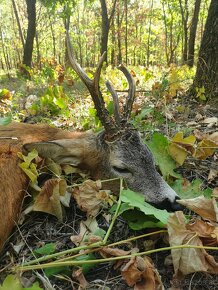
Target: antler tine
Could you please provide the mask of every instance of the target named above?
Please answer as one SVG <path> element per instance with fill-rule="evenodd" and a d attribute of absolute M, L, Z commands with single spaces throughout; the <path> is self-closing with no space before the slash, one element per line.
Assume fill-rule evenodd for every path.
<path fill-rule="evenodd" d="M 116 124 L 120 126 L 121 119 L 120 114 L 119 106 L 119 102 L 117 93 L 110 82 L 108 81 L 106 81 L 106 85 L 111 95 L 112 95 L 114 107 L 114 116 Z"/>
<path fill-rule="evenodd" d="M 108 135 L 116 133 L 118 129 L 117 126 L 113 120 L 110 116 L 108 111 L 105 107 L 105 103 L 101 92 L 100 91 L 99 86 L 99 82 L 101 70 L 103 63 L 105 59 L 106 53 L 103 54 L 100 59 L 95 73 L 94 75 L 94 79 L 93 80 L 89 78 L 85 72 L 76 61 L 74 57 L 72 46 L 70 40 L 69 33 L 70 32 L 66 31 L 67 41 L 67 46 L 70 63 L 75 71 L 81 79 L 88 89 L 89 91 L 95 106 L 97 112 L 97 116 L 98 116 Z"/>
<path fill-rule="evenodd" d="M 70 32 L 66 31 L 66 35 L 67 37 L 66 39 L 67 43 L 68 55 L 70 62 L 71 65 L 75 71 L 87 87 L 89 90 L 92 86 L 93 81 L 89 78 L 85 72 L 81 67 L 76 61 L 73 55 L 74 55 L 72 46 L 70 40 L 69 33 Z"/>
<path fill-rule="evenodd" d="M 125 66 L 121 64 L 118 68 L 118 69 L 122 71 L 127 79 L 129 86 L 129 90 L 126 102 L 124 108 L 123 116 L 124 122 L 125 123 L 127 122 L 130 116 L 135 96 L 136 88 L 135 80 L 134 79 L 128 70 Z"/>

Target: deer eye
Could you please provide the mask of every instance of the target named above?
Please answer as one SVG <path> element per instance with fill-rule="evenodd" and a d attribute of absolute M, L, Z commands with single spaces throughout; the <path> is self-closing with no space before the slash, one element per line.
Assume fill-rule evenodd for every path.
<path fill-rule="evenodd" d="M 112 170 L 114 170 L 120 174 L 130 174 L 131 173 L 129 169 L 125 168 L 118 167 L 116 166 L 111 167 L 114 169 Z"/>

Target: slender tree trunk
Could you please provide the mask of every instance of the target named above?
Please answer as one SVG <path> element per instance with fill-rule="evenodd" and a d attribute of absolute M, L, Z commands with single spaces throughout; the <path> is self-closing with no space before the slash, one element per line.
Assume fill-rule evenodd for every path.
<path fill-rule="evenodd" d="M 24 48 L 25 42 L 24 44 L 24 39 L 22 30 L 19 17 L 18 12 L 16 5 L 15 0 L 12 0 L 12 2 L 13 8 L 17 23 L 19 32 L 19 34 L 23 48 Z"/>
<path fill-rule="evenodd" d="M 70 63 L 68 53 L 67 44 L 67 40 L 65 37 L 65 45 L 64 58 L 64 62 L 66 67 L 70 67 L 71 66 Z M 70 15 L 68 14 L 64 20 L 64 24 L 66 31 L 69 31 L 70 21 Z"/>
<path fill-rule="evenodd" d="M 190 33 L 188 47 L 188 53 L 187 64 L 190 66 L 188 67 L 193 67 L 194 61 L 194 54 L 195 42 L 197 27 L 199 15 L 200 8 L 201 2 L 201 0 L 196 0 L 195 3 L 194 11 L 193 16 L 191 23 L 190 29 Z"/>
<path fill-rule="evenodd" d="M 113 68 L 115 65 L 115 46 L 116 44 L 115 31 L 114 19 L 113 17 L 111 28 L 112 26 L 112 40 L 111 38 L 112 42 L 111 57 L 111 64 Z"/>
<path fill-rule="evenodd" d="M 51 32 L 52 37 L 53 51 L 53 55 L 55 59 L 56 57 L 56 44 L 55 33 L 51 19 L 50 15 L 49 17 L 49 20 Z"/>
<path fill-rule="evenodd" d="M 125 62 L 127 66 L 128 58 L 128 5 L 127 0 L 125 0 Z"/>
<path fill-rule="evenodd" d="M 106 53 L 106 57 L 105 59 L 107 63 L 107 59 L 108 41 L 109 31 L 112 18 L 113 18 L 115 12 L 116 0 L 114 0 L 110 16 L 108 16 L 108 11 L 107 7 L 106 0 L 100 0 L 101 8 L 101 20 L 102 18 L 101 25 L 101 32 L 102 30 L 101 39 L 101 46 L 100 50 L 101 56 L 105 51 Z"/>
<path fill-rule="evenodd" d="M 117 36 L 118 52 L 118 64 L 121 64 L 122 62 L 122 56 L 121 41 L 121 28 L 122 18 L 120 14 L 120 3 L 118 3 L 117 16 Z"/>
<path fill-rule="evenodd" d="M 23 62 L 24 65 L 31 67 L 32 58 L 33 50 L 34 39 L 36 31 L 36 0 L 26 0 L 27 8 L 28 20 L 28 24 L 27 35 L 24 49 Z"/>
<path fill-rule="evenodd" d="M 150 58 L 150 47 L 151 31 L 152 16 L 153 12 L 153 0 L 151 0 L 150 8 L 149 25 L 148 35 L 147 48 L 147 66 L 149 66 Z"/>
<path fill-rule="evenodd" d="M 164 1 L 162 2 L 163 14 L 164 25 L 165 33 L 165 52 L 167 64 L 169 64 L 169 58 L 168 43 L 168 28 L 167 24 L 166 13 Z"/>
<path fill-rule="evenodd" d="M 3 33 L 0 25 L 0 34 L 2 45 L 2 49 L 5 65 L 6 69 L 7 69 L 9 75 L 10 66 L 9 62 L 8 64 L 7 53 L 3 37 Z"/>
<path fill-rule="evenodd" d="M 36 43 L 37 58 L 37 64 L 41 64 L 40 60 L 41 58 L 39 44 L 38 32 L 36 31 L 35 37 Z"/>
<path fill-rule="evenodd" d="M 184 36 L 183 49 L 183 54 L 182 59 L 183 57 L 183 63 L 185 63 L 187 62 L 188 50 L 188 0 L 185 0 L 184 6 L 183 8 L 182 1 L 183 0 L 179 0 L 181 14 L 182 16 L 183 32 Z"/>
<path fill-rule="evenodd" d="M 201 42 L 198 59 L 196 75 L 193 84 L 194 88 L 199 87 L 197 88 L 205 87 L 205 93 L 206 97 L 211 99 L 218 104 L 218 0 L 211 0 L 209 9 L 202 40 Z"/>

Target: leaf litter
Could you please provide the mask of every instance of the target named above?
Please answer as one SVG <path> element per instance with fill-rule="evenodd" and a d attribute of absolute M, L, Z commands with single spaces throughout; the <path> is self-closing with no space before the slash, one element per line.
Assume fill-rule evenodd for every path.
<path fill-rule="evenodd" d="M 217 219 L 216 186 L 213 191 L 214 198 L 210 198 L 212 192 L 206 192 L 204 188 L 200 188 L 201 182 L 192 185 L 195 179 L 189 178 L 188 174 L 183 174 L 187 179 L 181 179 L 180 171 L 175 172 L 176 167 L 183 164 L 184 168 L 193 171 L 188 165 L 199 160 L 211 159 L 216 161 L 217 132 L 207 132 L 217 124 L 215 119 L 204 118 L 202 113 L 201 123 L 206 129 L 206 133 L 196 129 L 190 134 L 184 136 L 181 132 L 172 134 L 171 143 L 158 133 L 150 145 L 162 173 L 169 181 L 177 179 L 177 188 L 182 189 L 188 196 L 180 202 L 190 210 L 186 216 L 180 212 L 170 215 L 143 203 L 135 193 L 123 194 L 120 214 L 109 238 L 111 242 L 119 243 L 118 245 L 109 247 L 105 245 L 99 248 L 89 248 L 85 250 L 78 250 L 78 254 L 86 261 L 92 259 L 117 257 L 121 259 L 112 265 L 105 260 L 103 268 L 95 266 L 98 272 L 92 270 L 87 275 L 83 267 L 73 268 L 70 276 L 65 281 L 64 274 L 53 278 L 58 287 L 70 279 L 75 287 L 91 289 L 100 289 L 95 282 L 96 276 L 104 277 L 105 272 L 110 273 L 110 277 L 120 273 L 118 285 L 122 289 L 165 289 L 166 285 L 170 286 L 163 275 L 164 271 L 160 269 L 159 260 L 155 261 L 155 256 L 139 254 L 145 250 L 143 243 L 138 239 L 131 241 L 127 237 L 137 236 L 145 227 L 148 231 L 149 226 L 167 228 L 169 236 L 170 247 L 191 245 L 197 247 L 179 248 L 171 250 L 174 272 L 173 278 L 171 273 L 171 289 L 181 289 L 186 276 L 199 271 L 217 275 L 217 265 L 215 252 L 202 247 L 217 247 L 218 241 Z M 29 226 L 24 230 L 26 243 L 33 248 L 39 248 L 54 240 L 58 252 L 67 248 L 86 246 L 103 241 L 117 205 L 117 198 L 113 197 L 111 188 L 103 189 L 101 181 L 93 182 L 73 167 L 60 167 L 49 160 L 33 162 L 32 155 L 26 159 L 22 157 L 24 170 L 31 180 L 34 189 L 40 193 L 34 198 L 33 210 L 49 213 L 55 217 L 42 215 L 42 220 L 40 220 L 40 213 L 34 221 L 29 214 L 26 221 Z M 54 177 L 47 180 L 42 186 L 37 180 L 40 165 L 53 173 Z M 213 186 L 216 182 L 217 172 L 215 168 L 210 167 L 204 180 Z M 154 246 L 159 247 L 166 247 L 167 234 L 154 235 Z M 28 260 L 31 254 L 24 244 L 19 252 Z M 20 238 L 17 232 L 12 239 L 12 244 L 16 245 Z M 68 199 L 71 194 L 76 201 L 78 208 Z M 110 278 L 106 278 L 106 282 L 110 289 L 115 289 L 110 282 Z M 134 229 L 134 224 L 138 226 L 138 233 L 128 227 L 128 223 Z M 123 256 L 133 255 L 134 252 L 140 255 L 122 259 Z M 115 208 L 109 215 L 108 209 L 112 204 Z M 72 187 L 69 186 L 69 178 L 73 178 Z M 103 216 L 107 213 L 107 221 Z M 160 149 L 155 149 L 155 142 L 158 147 Z M 163 162 L 161 155 L 166 157 Z M 70 206 L 69 210 L 62 207 Z M 7 255 L 3 260 L 8 261 Z M 123 215 L 127 223 L 122 220 Z M 54 233 L 50 233 L 52 226 Z M 39 222 L 39 230 L 36 229 Z M 195 169 L 200 170 L 196 165 Z M 14 283 L 10 282 L 9 287 Z M 169 148 L 173 144 L 174 148 Z"/>

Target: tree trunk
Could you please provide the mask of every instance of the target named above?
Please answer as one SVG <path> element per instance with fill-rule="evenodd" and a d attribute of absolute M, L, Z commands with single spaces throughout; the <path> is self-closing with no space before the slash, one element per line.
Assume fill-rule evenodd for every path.
<path fill-rule="evenodd" d="M 196 0 L 195 3 L 193 18 L 192 19 L 190 29 L 190 33 L 188 47 L 188 55 L 187 64 L 190 66 L 188 67 L 193 67 L 194 61 L 194 52 L 195 42 L 197 27 L 199 15 L 200 8 L 201 2 L 201 0 Z"/>
<path fill-rule="evenodd" d="M 15 0 L 12 0 L 12 2 L 13 8 L 17 23 L 20 37 L 23 48 L 24 48 L 24 39 L 21 26 L 19 17 L 16 5 Z"/>
<path fill-rule="evenodd" d="M 147 67 L 149 66 L 150 60 L 150 46 L 151 32 L 151 28 L 153 13 L 153 0 L 151 0 L 149 16 L 149 25 L 148 34 L 147 49 Z"/>
<path fill-rule="evenodd" d="M 117 60 L 118 64 L 121 64 L 123 62 L 122 49 L 122 40 L 121 42 L 122 37 L 121 33 L 122 27 L 122 23 L 124 15 L 124 9 L 121 14 L 121 9 L 120 2 L 118 2 L 117 9 L 117 41 L 118 53 Z"/>
<path fill-rule="evenodd" d="M 183 33 L 184 33 L 183 38 L 184 39 L 183 46 L 183 54 L 182 59 L 183 57 L 183 63 L 185 63 L 187 62 L 188 50 L 188 0 L 185 0 L 184 6 L 183 8 L 182 2 L 183 1 L 179 0 L 181 15 L 182 15 Z"/>
<path fill-rule="evenodd" d="M 125 62 L 127 66 L 128 58 L 128 5 L 127 0 L 125 0 Z"/>
<path fill-rule="evenodd" d="M 28 20 L 28 24 L 27 35 L 24 49 L 23 62 L 24 65 L 31 67 L 33 50 L 34 39 L 36 31 L 36 0 L 26 0 L 27 8 Z"/>
<path fill-rule="evenodd" d="M 199 87 L 197 88 L 205 87 L 205 96 L 213 101 L 217 102 L 218 92 L 218 0 L 211 0 L 211 3 L 209 9 L 202 40 L 201 42 L 198 59 L 196 75 L 193 84 L 194 88 Z"/>
<path fill-rule="evenodd" d="M 106 57 L 105 59 L 107 63 L 107 56 L 108 40 L 109 32 L 111 21 L 114 15 L 115 10 L 116 0 L 114 0 L 113 5 L 110 16 L 108 16 L 108 11 L 106 3 L 106 0 L 100 0 L 101 6 L 101 18 L 102 16 L 101 29 L 102 32 L 101 37 L 101 46 L 100 50 L 101 56 L 105 51 L 106 53 Z"/>

